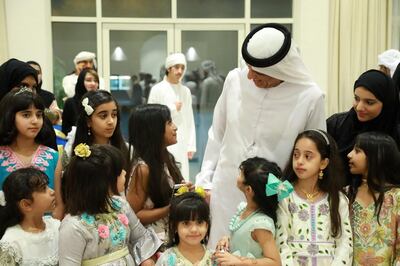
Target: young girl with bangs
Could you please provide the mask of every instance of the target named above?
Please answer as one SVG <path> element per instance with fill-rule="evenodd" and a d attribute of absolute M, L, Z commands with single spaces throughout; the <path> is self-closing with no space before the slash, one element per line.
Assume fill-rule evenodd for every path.
<path fill-rule="evenodd" d="M 307 130 L 297 136 L 291 155 L 291 159 L 283 173 L 283 177 L 293 184 L 294 192 L 287 198 L 280 202 L 277 214 L 277 243 L 280 249 L 280 254 L 283 265 L 291 266 L 298 265 L 351 265 L 353 249 L 352 234 L 349 216 L 348 201 L 345 195 L 340 191 L 343 186 L 343 167 L 340 160 L 336 144 L 331 136 L 322 130 Z"/>
<path fill-rule="evenodd" d="M 61 175 L 61 165 L 57 151 L 44 145 L 51 136 L 49 132 L 43 127 L 44 111 L 45 108 L 39 96 L 33 93 L 30 89 L 22 88 L 23 89 L 14 90 L 8 93 L 0 102 L 0 186 L 8 175 L 17 169 L 32 166 L 46 173 L 49 178 L 49 186 L 54 189 L 54 180 Z"/>
<path fill-rule="evenodd" d="M 49 180 L 46 174 L 39 170 L 33 167 L 17 169 L 7 177 L 2 186 L 2 191 L 0 197 L 0 265 L 19 265 L 23 266 L 34 265 L 58 265 L 58 231 L 60 223 L 59 221 L 49 216 L 44 216 L 44 214 L 53 210 L 55 206 L 55 198 L 54 191 L 48 186 Z"/>
<path fill-rule="evenodd" d="M 383 133 L 373 132 L 361 133 L 356 138 L 354 148 L 348 155 L 350 172 L 354 175 L 354 180 L 348 191 L 350 202 L 350 213 L 354 235 L 354 260 L 353 265 L 400 265 L 400 248 L 399 244 L 400 240 L 399 234 L 400 228 L 399 224 L 400 216 L 400 154 L 395 141 L 392 137 Z"/>
<path fill-rule="evenodd" d="M 65 171 L 63 179 L 63 198 L 65 205 L 65 210 L 67 214 L 63 220 L 60 227 L 59 255 L 60 265 L 155 265 L 152 258 L 162 243 L 153 231 L 143 227 L 125 199 L 119 195 L 124 191 L 126 173 L 123 168 L 124 160 L 122 153 L 115 147 L 107 144 L 89 146 L 85 144 L 79 144 L 75 148 L 70 162 Z"/>
<path fill-rule="evenodd" d="M 177 139 L 177 129 L 171 119 L 170 111 L 167 106 L 158 104 L 149 104 L 136 107 L 132 113 L 129 120 L 129 147 L 133 155 L 131 162 L 131 168 L 130 177 L 127 181 L 127 199 L 140 220 L 145 226 L 150 225 L 155 229 L 161 239 L 165 241 L 165 235 L 167 228 L 167 217 L 169 213 L 170 202 L 174 184 L 178 184 L 183 182 L 183 178 L 178 168 L 175 163 L 174 157 L 168 152 L 167 147 L 176 143 Z"/>
<path fill-rule="evenodd" d="M 157 261 L 157 266 L 167 266 L 184 265 L 189 266 L 193 265 L 200 266 L 209 266 L 213 265 L 212 254 L 206 247 L 208 240 L 210 229 L 210 213 L 208 204 L 202 196 L 194 192 L 187 192 L 172 198 L 169 219 L 168 240 L 167 249 Z"/>

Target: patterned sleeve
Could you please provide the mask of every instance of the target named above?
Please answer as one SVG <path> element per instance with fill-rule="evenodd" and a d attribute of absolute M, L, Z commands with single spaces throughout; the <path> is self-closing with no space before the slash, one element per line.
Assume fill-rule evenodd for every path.
<path fill-rule="evenodd" d="M 288 197 L 283 200 L 279 203 L 279 207 L 277 211 L 277 216 L 276 239 L 276 243 L 279 248 L 280 255 L 283 266 L 290 266 L 295 265 L 293 259 L 292 251 L 290 247 L 287 242 L 291 229 L 292 218 L 289 211 L 289 202 L 292 197 Z"/>
<path fill-rule="evenodd" d="M 164 252 L 163 253 L 159 258 L 156 263 L 156 266 L 172 266 L 176 265 L 176 255 L 171 247 Z"/>
<path fill-rule="evenodd" d="M 393 214 L 396 218 L 396 234 L 395 247 L 394 251 L 395 253 L 393 257 L 394 257 L 393 265 L 400 265 L 400 218 L 400 189 L 395 189 L 394 198 L 394 207 Z"/>
<path fill-rule="evenodd" d="M 22 262 L 22 258 L 19 249 L 10 243 L 6 241 L 0 241 L 0 265 L 5 266 L 9 266 L 20 265 Z"/>
<path fill-rule="evenodd" d="M 339 213 L 341 220 L 341 234 L 336 240 L 335 256 L 332 265 L 351 265 L 353 256 L 353 245 L 352 232 L 349 215 L 349 203 L 347 197 L 342 193 L 340 193 Z"/>
<path fill-rule="evenodd" d="M 250 232 L 252 232 L 257 229 L 263 229 L 271 232 L 274 237 L 275 235 L 275 226 L 272 219 L 269 217 L 265 215 L 258 215 L 252 222 L 252 224 L 250 228 Z"/>
<path fill-rule="evenodd" d="M 162 242 L 151 227 L 146 228 L 142 225 L 137 217 L 127 202 L 121 198 L 123 209 L 127 216 L 128 217 L 130 230 L 129 247 L 131 254 L 135 261 L 138 266 L 145 260 L 149 258 L 155 254 L 162 244 Z"/>
<path fill-rule="evenodd" d="M 85 235 L 79 223 L 75 218 L 71 216 L 66 216 L 63 220 L 60 227 L 59 234 L 59 264 L 62 265 L 81 265 L 81 264 L 86 246 L 86 242 Z"/>

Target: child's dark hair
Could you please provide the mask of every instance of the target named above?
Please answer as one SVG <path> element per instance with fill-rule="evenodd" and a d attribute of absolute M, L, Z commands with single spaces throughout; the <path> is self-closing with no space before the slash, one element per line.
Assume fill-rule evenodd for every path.
<path fill-rule="evenodd" d="M 210 211 L 209 206 L 203 197 L 198 194 L 194 192 L 188 192 L 178 196 L 174 197 L 171 202 L 169 217 L 168 240 L 167 246 L 170 247 L 175 246 L 179 244 L 179 237 L 177 231 L 179 222 L 188 221 L 197 221 L 201 222 L 205 221 L 208 225 L 208 229 L 205 237 L 201 242 L 206 245 L 208 242 L 210 231 L 210 227 L 211 223 L 210 218 Z"/>
<path fill-rule="evenodd" d="M 277 164 L 269 161 L 263 158 L 256 157 L 250 158 L 242 162 L 239 167 L 243 174 L 244 179 L 243 183 L 250 186 L 254 193 L 253 199 L 258 206 L 259 210 L 271 218 L 276 223 L 277 219 L 276 212 L 278 205 L 278 200 L 277 195 L 269 196 L 266 195 L 266 186 L 268 182 L 268 177 L 269 173 L 274 175 L 280 179 L 282 175 L 281 170 Z"/>
<path fill-rule="evenodd" d="M 43 172 L 33 167 L 29 167 L 27 168 L 21 168 L 8 175 L 3 184 L 2 189 L 4 193 L 4 197 L 6 202 L 5 206 L 0 206 L 0 239 L 2 238 L 7 228 L 19 224 L 24 218 L 19 208 L 19 202 L 24 199 L 33 200 L 32 194 L 46 189 L 49 181 L 48 176 Z"/>
<path fill-rule="evenodd" d="M 131 168 L 141 159 L 148 165 L 149 171 L 148 193 L 156 208 L 162 207 L 168 205 L 173 191 L 170 185 L 166 171 L 164 169 L 164 165 L 166 164 L 170 175 L 175 183 L 181 183 L 183 178 L 175 163 L 174 157 L 167 150 L 164 143 L 165 124 L 171 121 L 171 117 L 170 112 L 167 106 L 158 104 L 138 105 L 133 111 L 129 119 L 129 154 L 133 154 L 132 159 L 130 164 Z M 127 185 L 129 181 L 127 178 Z"/>
<path fill-rule="evenodd" d="M 16 127 L 15 122 L 15 117 L 17 112 L 22 111 L 28 109 L 33 106 L 43 112 L 43 124 L 41 129 L 37 135 L 35 139 L 35 143 L 46 145 L 50 136 L 44 127 L 45 126 L 44 119 L 44 111 L 45 107 L 39 95 L 35 94 L 30 91 L 26 89 L 20 89 L 16 90 L 13 90 L 6 94 L 0 102 L 0 145 L 10 145 L 15 139 L 19 133 Z"/>
<path fill-rule="evenodd" d="M 94 110 L 93 114 L 99 105 L 111 102 L 115 102 L 117 109 L 117 122 L 116 127 L 113 134 L 110 139 L 110 144 L 120 150 L 125 158 L 128 156 L 128 149 L 126 144 L 122 136 L 120 127 L 121 119 L 121 115 L 118 103 L 115 99 L 109 92 L 103 90 L 99 90 L 95 91 L 89 91 L 83 95 L 82 99 L 88 98 L 89 104 Z M 81 103 L 79 106 L 80 109 L 77 124 L 75 139 L 72 147 L 72 151 L 79 143 L 85 143 L 89 145 L 93 145 L 94 138 L 93 134 L 88 134 L 89 131 L 88 122 L 89 117 Z M 124 169 L 127 170 L 127 165 L 124 165 Z"/>
<path fill-rule="evenodd" d="M 90 147 L 91 155 L 85 158 L 74 155 L 67 167 L 62 178 L 62 195 L 65 206 L 65 212 L 74 215 L 79 215 L 85 212 L 92 215 L 100 213 L 105 213 L 110 212 L 111 204 L 111 198 L 110 191 L 115 195 L 119 194 L 117 187 L 117 180 L 123 169 L 124 161 L 122 153 L 115 147 L 108 144 L 102 145 L 94 145 Z"/>
<path fill-rule="evenodd" d="M 378 132 L 366 132 L 359 134 L 356 138 L 354 147 L 362 150 L 365 154 L 368 168 L 367 181 L 368 187 L 374 200 L 375 206 L 375 212 L 376 216 L 379 224 L 379 215 L 383 201 L 384 193 L 394 187 L 400 187 L 400 153 L 397 147 L 396 143 L 392 137 L 386 134 Z M 349 197 L 350 203 L 353 203 L 357 195 L 358 189 L 362 182 L 362 175 L 354 175 L 354 182 L 351 183 L 348 195 Z M 374 196 L 379 193 L 378 197 Z"/>
<path fill-rule="evenodd" d="M 339 213 L 340 193 L 341 190 L 344 185 L 344 175 L 343 164 L 339 155 L 337 146 L 335 141 L 327 132 L 320 130 L 306 130 L 298 135 L 294 143 L 293 149 L 290 156 L 289 161 L 283 173 L 284 178 L 293 183 L 297 182 L 298 177 L 296 175 L 293 168 L 293 156 L 296 143 L 301 139 L 306 138 L 312 141 L 316 146 L 322 160 L 327 158 L 329 161 L 328 166 L 323 171 L 323 178 L 317 180 L 317 185 L 320 190 L 328 194 L 328 199 L 330 212 L 331 228 L 331 234 L 333 237 L 337 237 L 341 235 L 342 228 L 341 227 L 341 218 Z"/>

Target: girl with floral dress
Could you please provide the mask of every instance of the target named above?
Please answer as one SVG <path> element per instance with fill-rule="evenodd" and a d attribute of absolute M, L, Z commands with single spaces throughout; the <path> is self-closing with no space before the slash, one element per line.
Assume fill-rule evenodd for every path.
<path fill-rule="evenodd" d="M 276 212 L 278 205 L 278 200 L 281 200 L 289 195 L 293 188 L 289 182 L 282 183 L 277 177 L 281 177 L 281 171 L 277 164 L 258 157 L 254 157 L 246 160 L 239 167 L 240 173 L 237 179 L 237 186 L 245 195 L 246 201 L 239 204 L 237 213 L 232 217 L 229 227 L 231 233 L 230 237 L 224 237 L 217 243 L 216 252 L 216 262 L 220 265 L 263 265 L 268 266 L 281 265 L 278 249 L 275 243 L 275 232 Z"/>
<path fill-rule="evenodd" d="M 394 140 L 388 135 L 381 133 L 371 132 L 361 134 L 356 137 L 354 149 L 348 154 L 350 171 L 355 177 L 348 190 L 350 202 L 350 213 L 354 235 L 354 258 L 353 265 L 398 265 L 400 262 L 400 228 L 399 224 L 400 218 L 400 153 Z"/>
<path fill-rule="evenodd" d="M 125 178 L 126 173 L 123 169 L 123 157 L 120 151 L 113 146 L 107 144 L 103 145 L 95 145 L 90 148 L 85 144 L 80 144 L 75 147 L 73 156 L 64 174 L 62 192 L 65 208 L 67 214 L 63 220 L 60 229 L 59 254 L 60 265 L 155 265 L 152 258 L 162 243 L 151 230 L 144 228 L 128 204 L 119 194 L 124 190 Z"/>
<path fill-rule="evenodd" d="M 49 180 L 46 174 L 35 168 L 29 167 L 19 169 L 10 174 L 6 179 L 2 187 L 4 194 L 0 195 L 0 265 L 19 265 L 23 266 L 38 265 L 48 266 L 53 265 L 58 265 L 58 231 L 61 222 L 49 216 L 44 216 L 45 213 L 53 210 L 55 206 L 55 198 L 54 191 L 48 187 Z"/>
<path fill-rule="evenodd" d="M 349 218 L 348 201 L 346 197 L 340 190 L 343 185 L 343 168 L 338 153 L 336 144 L 330 135 L 321 130 L 307 130 L 297 136 L 291 156 L 291 160 L 286 167 L 283 176 L 294 185 L 294 191 L 290 196 L 279 203 L 276 240 L 279 247 L 282 264 L 287 266 L 304 265 L 352 265 L 352 232 Z"/>
<path fill-rule="evenodd" d="M 183 183 L 183 178 L 176 164 L 173 156 L 168 152 L 167 147 L 177 142 L 177 129 L 175 125 L 172 121 L 170 112 L 167 106 L 158 104 L 138 105 L 131 114 L 129 121 L 129 147 L 132 152 L 131 169 L 130 177 L 127 181 L 127 199 L 143 225 L 152 227 L 157 233 L 162 240 L 166 241 L 166 236 L 168 217 L 170 206 L 170 202 L 174 184 Z"/>
<path fill-rule="evenodd" d="M 179 193 L 172 199 L 169 218 L 169 227 L 168 234 L 169 238 L 167 246 L 169 247 L 161 256 L 157 262 L 156 266 L 189 266 L 193 265 L 200 266 L 209 266 L 213 265 L 212 258 L 212 254 L 206 247 L 208 240 L 210 228 L 210 216 L 209 207 L 204 198 L 205 194 L 204 190 L 200 189 L 196 189 L 197 193 L 193 192 Z"/>
<path fill-rule="evenodd" d="M 0 188 L 8 174 L 18 169 L 32 166 L 46 173 L 49 178 L 49 184 L 50 188 L 54 188 L 54 179 L 61 175 L 61 165 L 57 151 L 44 145 L 51 136 L 50 132 L 43 127 L 44 111 L 45 107 L 40 97 L 27 88 L 14 90 L 5 95 L 0 104 Z"/>

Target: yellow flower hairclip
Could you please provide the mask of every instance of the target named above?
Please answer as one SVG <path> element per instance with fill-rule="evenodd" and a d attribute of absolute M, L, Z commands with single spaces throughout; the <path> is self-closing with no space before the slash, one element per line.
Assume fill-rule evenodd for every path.
<path fill-rule="evenodd" d="M 180 196 L 188 192 L 189 192 L 189 190 L 188 186 L 181 186 L 176 192 L 174 195 L 176 196 Z M 196 193 L 203 198 L 207 197 L 206 196 L 205 190 L 201 187 L 196 187 L 194 192 Z"/>
<path fill-rule="evenodd" d="M 90 156 L 91 152 L 90 147 L 85 143 L 80 143 L 74 148 L 74 152 L 76 156 L 83 158 L 86 158 Z"/>

